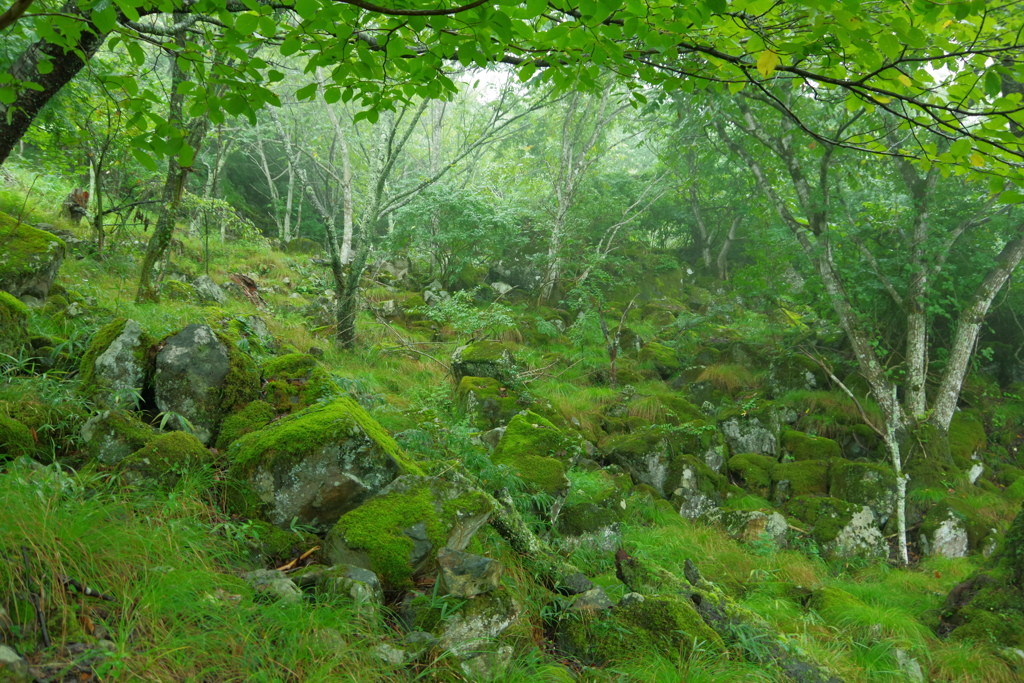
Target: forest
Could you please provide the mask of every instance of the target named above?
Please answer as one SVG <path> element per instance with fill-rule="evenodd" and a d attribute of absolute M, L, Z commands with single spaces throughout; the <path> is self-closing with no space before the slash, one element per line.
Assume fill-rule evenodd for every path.
<path fill-rule="evenodd" d="M 517 681 L 1010 682 L 1024 678 L 1024 298 L 1017 286 L 1024 249 L 1024 17 L 1013 2 L 699 0 L 695 2 L 358 0 L 13 0 L 0 21 L 0 681 Z"/>

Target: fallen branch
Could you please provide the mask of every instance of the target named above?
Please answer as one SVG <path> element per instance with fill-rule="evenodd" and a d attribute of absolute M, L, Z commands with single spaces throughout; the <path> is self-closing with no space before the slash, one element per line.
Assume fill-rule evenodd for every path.
<path fill-rule="evenodd" d="M 285 572 L 296 568 L 299 563 L 305 560 L 315 552 L 321 549 L 321 546 L 315 546 L 297 558 L 294 559 L 282 566 L 277 568 L 277 571 L 281 571 Z"/>
<path fill-rule="evenodd" d="M 115 598 L 106 594 L 102 593 L 91 588 L 70 577 L 63 575 L 57 575 L 57 578 L 63 588 L 72 588 L 81 594 L 87 597 L 92 597 L 111 602 L 116 602 Z"/>

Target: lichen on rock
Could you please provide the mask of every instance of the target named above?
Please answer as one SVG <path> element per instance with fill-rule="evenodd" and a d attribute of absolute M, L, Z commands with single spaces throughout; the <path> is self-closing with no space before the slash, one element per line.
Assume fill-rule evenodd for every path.
<path fill-rule="evenodd" d="M 52 234 L 30 226 L 4 213 L 0 213 L 0 289 L 16 297 L 29 296 L 42 300 L 46 298 L 66 253 L 66 245 L 61 239 Z"/>
<path fill-rule="evenodd" d="M 138 409 L 145 383 L 152 372 L 148 351 L 154 341 L 135 320 L 119 318 L 99 329 L 93 336 L 79 366 L 80 389 L 83 394 L 93 398 L 102 406 Z"/>
<path fill-rule="evenodd" d="M 278 413 L 293 413 L 308 407 L 318 401 L 340 393 L 340 389 L 324 366 L 313 355 L 294 353 L 271 359 L 263 365 L 263 373 L 266 383 L 264 390 L 266 401 L 272 405 Z"/>

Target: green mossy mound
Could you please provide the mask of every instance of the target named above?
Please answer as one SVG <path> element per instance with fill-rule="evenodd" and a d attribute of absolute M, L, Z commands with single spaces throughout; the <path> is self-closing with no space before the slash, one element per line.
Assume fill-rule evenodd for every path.
<path fill-rule="evenodd" d="M 301 237 L 297 237 L 289 241 L 285 248 L 286 253 L 296 255 L 306 255 L 317 254 L 322 250 L 320 244 L 310 239 Z"/>
<path fill-rule="evenodd" d="M 674 348 L 655 342 L 649 342 L 640 350 L 638 357 L 641 363 L 651 365 L 663 379 L 668 379 L 677 374 L 684 368 Z"/>
<path fill-rule="evenodd" d="M 26 305 L 6 291 L 0 291 L 0 341 L 0 353 L 17 358 L 22 350 L 29 342 L 29 334 L 26 326 L 30 311 Z"/>
<path fill-rule="evenodd" d="M 564 507 L 559 514 L 556 527 L 559 532 L 566 536 L 580 536 L 584 534 L 597 532 L 616 524 L 622 519 L 622 511 L 613 507 L 604 507 L 594 503 L 583 503 Z"/>
<path fill-rule="evenodd" d="M 171 301 L 194 302 L 198 300 L 198 296 L 196 290 L 191 284 L 177 280 L 167 280 L 160 286 L 160 293 L 161 297 Z"/>
<path fill-rule="evenodd" d="M 247 434 L 260 430 L 274 420 L 277 415 L 274 407 L 264 401 L 258 400 L 250 403 L 244 408 L 226 418 L 222 424 L 216 443 L 216 449 L 225 450 L 239 438 Z"/>
<path fill-rule="evenodd" d="M 728 460 L 728 468 L 730 473 L 739 485 L 757 496 L 765 497 L 769 494 L 772 482 L 771 472 L 777 462 L 773 457 L 752 453 L 742 453 L 734 456 Z"/>
<path fill-rule="evenodd" d="M 537 490 L 554 495 L 566 490 L 569 484 L 566 477 L 567 461 L 578 452 L 578 442 L 566 436 L 548 420 L 535 413 L 528 411 L 514 417 L 509 423 L 491 458 L 493 463 L 508 465 L 522 478 Z"/>
<path fill-rule="evenodd" d="M 0 459 L 18 457 L 31 454 L 35 446 L 31 431 L 23 424 L 0 413 Z"/>
<path fill-rule="evenodd" d="M 726 647 L 720 636 L 706 624 L 690 602 L 684 596 L 657 596 L 592 615 L 584 614 L 570 621 L 562 631 L 560 640 L 564 650 L 591 665 L 605 665 L 633 660 L 646 661 L 654 654 L 667 658 L 686 657 L 696 648 L 706 652 L 724 653 Z"/>
<path fill-rule="evenodd" d="M 959 411 L 954 414 L 949 427 L 949 441 L 950 453 L 954 459 L 960 458 L 968 462 L 976 454 L 984 450 L 987 445 L 987 438 L 983 423 L 973 411 Z"/>
<path fill-rule="evenodd" d="M 833 542 L 850 522 L 854 514 L 861 510 L 862 506 L 856 505 L 836 498 L 826 497 L 803 496 L 794 498 L 787 503 L 785 509 L 787 514 L 813 526 L 812 537 L 818 544 L 823 546 Z"/>
<path fill-rule="evenodd" d="M 143 447 L 123 460 L 120 467 L 127 480 L 136 483 L 144 481 L 154 481 L 163 488 L 171 488 L 185 475 L 211 462 L 211 452 L 194 436 L 185 432 L 175 431 L 156 437 Z"/>
<path fill-rule="evenodd" d="M 53 234 L 30 226 L 4 213 L 0 213 L 0 289 L 18 297 L 28 294 L 42 300 L 46 298 L 66 252 L 66 244 Z"/>
<path fill-rule="evenodd" d="M 279 414 L 293 413 L 306 408 L 322 399 L 340 393 L 340 389 L 324 366 L 314 357 L 306 354 L 295 353 L 272 359 L 264 364 L 263 373 L 266 383 L 264 390 L 266 401 L 273 406 Z"/>
<path fill-rule="evenodd" d="M 772 471 L 772 478 L 776 501 L 782 502 L 788 497 L 811 495 L 827 495 L 829 491 L 829 463 L 821 460 L 807 460 L 776 464 Z M 780 490 L 783 482 L 787 482 L 785 496 Z"/>
<path fill-rule="evenodd" d="M 844 460 L 833 460 L 829 472 L 829 495 L 859 505 L 868 505 L 879 519 L 885 521 L 893 511 L 896 499 L 896 480 L 892 469 L 885 465 L 861 462 L 852 462 Z"/>
<path fill-rule="evenodd" d="M 780 440 L 784 449 L 797 461 L 810 460 L 826 460 L 841 457 L 841 449 L 837 442 L 829 438 L 813 436 L 794 430 L 787 430 L 782 433 Z"/>
<path fill-rule="evenodd" d="M 82 437 L 85 442 L 85 450 L 88 456 L 105 465 L 115 465 L 154 440 L 157 435 L 156 431 L 138 418 L 136 414 L 125 410 L 111 409 L 101 412 L 86 422 L 82 430 Z"/>
<path fill-rule="evenodd" d="M 341 516 L 324 541 L 332 562 L 362 565 L 380 575 L 384 586 L 391 589 L 410 589 L 414 575 L 432 563 L 439 548 L 447 546 L 456 549 L 465 549 L 475 533 L 486 521 L 491 511 L 490 501 L 481 492 L 434 477 L 404 476 L 397 479 L 378 495 Z"/>
<path fill-rule="evenodd" d="M 473 426 L 481 430 L 492 429 L 507 423 L 520 409 L 516 395 L 496 379 L 464 376 L 459 383 L 456 394 L 465 409 L 472 417 Z"/>
<path fill-rule="evenodd" d="M 455 379 L 460 381 L 462 377 L 467 376 L 492 378 L 505 383 L 513 382 L 516 378 L 518 373 L 515 366 L 515 359 L 508 345 L 501 342 L 487 340 L 475 342 L 459 348 L 454 353 L 452 359 L 452 372 Z"/>

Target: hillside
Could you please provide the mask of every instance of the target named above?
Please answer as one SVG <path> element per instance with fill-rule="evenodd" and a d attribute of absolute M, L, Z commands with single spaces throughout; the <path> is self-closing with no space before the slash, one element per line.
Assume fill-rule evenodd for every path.
<path fill-rule="evenodd" d="M 158 278 L 159 303 L 134 303 L 143 249 L 131 234 L 113 234 L 100 254 L 88 226 L 58 217 L 59 191 L 39 198 L 20 175 L 0 195 L 0 661 L 0 681 L 854 681 L 1017 681 L 1024 675 L 1024 460 L 1024 368 L 1014 355 L 1024 339 L 997 320 L 983 337 L 948 430 L 948 453 L 919 430 L 904 451 L 909 566 L 902 566 L 897 519 L 898 483 L 885 442 L 884 414 L 859 371 L 849 340 L 813 285 L 773 291 L 751 274 L 722 281 L 678 251 L 631 243 L 581 296 L 541 299 L 528 267 L 497 262 L 466 267 L 443 290 L 418 254 L 368 264 L 360 279 L 355 348 L 339 349 L 329 259 L 317 242 L 296 238 L 285 251 L 255 233 L 228 240 L 182 223 Z"/>

